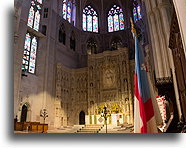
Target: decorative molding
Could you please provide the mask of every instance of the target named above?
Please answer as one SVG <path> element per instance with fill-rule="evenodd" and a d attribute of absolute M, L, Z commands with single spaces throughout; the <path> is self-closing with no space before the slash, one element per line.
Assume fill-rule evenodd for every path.
<path fill-rule="evenodd" d="M 156 83 L 155 81 L 156 86 L 162 85 L 169 84 L 171 83 L 172 85 L 173 81 L 172 77 L 164 77 L 162 78 L 156 78 Z"/>

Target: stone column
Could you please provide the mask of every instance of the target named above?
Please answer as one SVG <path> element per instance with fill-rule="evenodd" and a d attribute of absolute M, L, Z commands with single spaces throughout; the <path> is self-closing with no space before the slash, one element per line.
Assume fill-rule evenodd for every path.
<path fill-rule="evenodd" d="M 169 1 L 156 0 L 150 1 L 152 0 L 142 0 L 145 2 L 146 8 L 148 13 L 147 14 L 149 22 L 149 26 L 150 30 L 152 44 L 154 45 L 153 50 L 155 70 L 156 70 L 156 76 L 160 78 L 163 77 L 167 76 L 171 76 L 170 73 L 170 67 L 172 70 L 173 81 L 175 93 L 178 109 L 179 117 L 181 116 L 180 111 L 180 106 L 178 89 L 176 77 L 175 73 L 175 69 L 173 59 L 172 53 L 169 49 L 168 47 L 170 28 L 170 19 L 169 12 L 170 6 Z M 181 6 L 184 10 L 183 9 L 179 11 L 178 9 L 178 12 L 182 12 L 183 13 L 185 18 L 185 16 L 186 12 L 184 13 L 182 11 L 186 11 L 185 7 L 183 0 L 182 2 L 182 6 L 179 5 L 181 1 L 177 2 L 176 0 L 173 0 L 174 4 L 179 6 L 178 7 L 181 9 Z M 184 22 L 186 25 L 185 21 Z"/>
<path fill-rule="evenodd" d="M 172 53 L 170 49 L 168 47 L 169 42 L 170 30 L 171 16 L 172 15 L 167 13 L 169 13 L 168 10 L 169 9 L 171 9 L 170 3 L 167 1 L 168 2 L 163 2 L 160 0 L 158 0 L 159 2 L 160 13 L 162 17 L 162 28 L 165 33 L 165 47 L 166 45 L 165 51 L 164 49 L 166 56 L 167 54 L 167 59 L 170 67 L 172 68 L 174 65 L 171 61 L 173 60 Z"/>
<path fill-rule="evenodd" d="M 159 3 L 160 13 L 162 17 L 162 29 L 163 27 L 165 34 L 166 42 L 168 45 L 170 33 L 170 25 L 171 19 L 170 21 L 171 15 L 170 17 L 171 14 L 168 15 L 168 13 L 166 9 L 170 9 L 170 6 L 169 8 L 168 4 L 161 3 L 160 5 Z"/>
<path fill-rule="evenodd" d="M 186 8 L 185 10 L 186 5 L 186 1 L 184 0 L 178 0 L 180 1 L 176 0 L 173 0 L 174 6 L 177 16 L 179 26 L 180 30 L 180 32 L 182 39 L 183 47 L 185 55 L 186 58 L 186 26 L 185 28 L 186 24 L 186 20 L 185 22 L 186 14 Z"/>
<path fill-rule="evenodd" d="M 164 26 L 162 26 L 162 22 L 161 20 L 165 19 L 163 18 L 162 18 L 160 14 L 159 9 L 154 9 L 155 16 L 156 22 L 157 26 L 156 24 L 156 28 L 158 35 L 159 42 L 160 48 L 160 54 L 162 54 L 157 56 L 161 56 L 161 59 L 163 63 L 162 67 L 163 67 L 164 74 L 163 77 L 166 77 L 170 76 L 170 68 L 168 59 L 167 55 L 168 55 L 166 51 L 168 47 L 167 45 L 166 47 L 165 40 L 165 33 L 162 27 Z"/>
<path fill-rule="evenodd" d="M 163 16 L 162 22 L 163 28 L 166 35 L 165 34 L 166 44 L 167 49 L 166 47 L 166 49 L 169 61 L 170 66 L 172 70 L 173 83 L 175 92 L 176 101 L 178 109 L 179 118 L 181 118 L 181 111 L 179 97 L 177 82 L 175 71 L 175 68 L 173 60 L 173 56 L 171 50 L 169 49 L 168 48 L 170 33 L 170 21 L 171 20 L 167 19 L 172 17 L 169 17 L 167 10 L 168 8 L 170 9 L 168 5 L 169 4 L 163 3 L 162 4 L 160 0 L 159 0 L 160 2 L 160 11 L 162 18 Z"/>
<path fill-rule="evenodd" d="M 176 80 L 175 66 L 173 70 L 172 68 L 173 81 L 175 94 L 177 106 L 178 111 L 179 119 L 181 119 L 182 113 L 181 109 L 180 98 L 178 89 L 177 78 Z"/>
<path fill-rule="evenodd" d="M 168 18 L 166 12 L 165 6 L 169 6 L 167 5 L 162 5 L 162 2 L 157 1 L 155 0 L 153 1 L 145 0 L 145 2 L 148 14 L 149 23 L 149 27 L 151 31 L 150 33 L 151 35 L 151 39 L 152 43 L 154 46 L 153 48 L 154 60 L 156 75 L 157 78 L 166 77 L 167 77 L 171 76 L 170 69 L 170 62 L 167 43 L 168 40 L 167 37 L 169 31 L 168 31 L 170 27 L 170 24 L 168 24 Z M 158 2 L 161 3 L 161 8 L 159 3 L 159 5 L 158 6 Z M 167 26 L 167 27 L 165 30 L 165 26 Z"/>
<path fill-rule="evenodd" d="M 164 73 L 163 68 L 163 64 L 161 56 L 160 47 L 159 43 L 158 38 L 157 30 L 155 24 L 156 24 L 154 15 L 153 13 L 149 16 L 150 24 L 150 29 L 152 30 L 151 35 L 152 43 L 154 43 L 154 47 L 153 52 L 154 56 L 152 57 L 154 57 L 154 61 L 155 67 L 156 77 L 163 77 Z"/>

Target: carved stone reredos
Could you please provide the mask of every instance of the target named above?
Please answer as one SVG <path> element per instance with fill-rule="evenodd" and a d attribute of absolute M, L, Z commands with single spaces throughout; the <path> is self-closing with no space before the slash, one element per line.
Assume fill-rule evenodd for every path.
<path fill-rule="evenodd" d="M 57 64 L 56 83 L 56 97 L 61 100 L 61 108 L 62 112 L 61 116 L 70 115 L 74 114 L 82 110 L 86 110 L 89 115 L 97 114 L 99 106 L 105 104 L 109 106 L 115 104 L 119 105 L 121 109 L 119 111 L 124 114 L 126 113 L 132 116 L 132 112 L 130 111 L 132 102 L 132 91 L 131 91 L 133 84 L 131 84 L 131 77 L 130 62 L 128 56 L 128 48 L 120 48 L 119 50 L 111 51 L 106 51 L 102 53 L 98 54 L 93 54 L 88 56 L 88 67 L 76 69 L 72 69 L 65 67 L 61 64 Z M 65 115 L 63 113 L 67 113 Z"/>

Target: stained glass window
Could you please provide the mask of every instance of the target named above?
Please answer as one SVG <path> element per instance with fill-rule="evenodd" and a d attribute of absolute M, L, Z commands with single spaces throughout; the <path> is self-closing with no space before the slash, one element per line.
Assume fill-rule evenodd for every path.
<path fill-rule="evenodd" d="M 41 5 L 42 4 L 42 0 L 37 0 L 37 3 L 38 1 Z"/>
<path fill-rule="evenodd" d="M 138 19 L 136 7 L 135 6 L 133 10 L 134 21 L 135 23 Z"/>
<path fill-rule="evenodd" d="M 138 20 L 142 19 L 141 11 L 141 7 L 140 6 L 137 2 L 138 1 L 134 0 L 133 7 L 134 5 L 133 12 L 134 22 L 137 22 Z"/>
<path fill-rule="evenodd" d="M 110 10 L 108 13 L 108 19 L 107 17 L 108 23 L 108 31 L 111 32 L 115 31 L 124 30 L 124 18 L 122 9 L 118 6 L 114 5 Z"/>
<path fill-rule="evenodd" d="M 138 17 L 138 19 L 141 19 L 142 17 L 141 12 L 141 8 L 139 4 L 137 7 Z"/>
<path fill-rule="evenodd" d="M 75 16 L 76 10 L 75 1 L 73 0 L 63 0 L 62 13 L 63 18 L 69 22 L 71 23 L 71 22 L 75 23 Z"/>
<path fill-rule="evenodd" d="M 71 21 L 71 2 L 68 2 L 67 17 L 67 19 L 70 23 Z"/>
<path fill-rule="evenodd" d="M 108 18 L 108 26 L 109 32 L 113 32 L 113 17 L 110 15 Z"/>
<path fill-rule="evenodd" d="M 87 15 L 83 14 L 83 30 L 86 31 L 86 16 Z"/>
<path fill-rule="evenodd" d="M 119 30 L 119 22 L 118 15 L 116 13 L 114 16 L 114 30 L 117 31 Z"/>
<path fill-rule="evenodd" d="M 39 28 L 40 14 L 38 10 L 35 14 L 34 28 L 37 32 L 39 29 Z"/>
<path fill-rule="evenodd" d="M 63 18 L 66 19 L 67 15 L 67 7 L 66 0 L 64 0 L 63 3 Z"/>
<path fill-rule="evenodd" d="M 36 56 L 37 45 L 37 41 L 36 37 L 33 37 L 31 45 L 30 58 L 29 63 L 29 67 L 28 72 L 33 73 L 35 72 L 35 68 Z"/>
<path fill-rule="evenodd" d="M 90 6 L 85 7 L 83 10 L 83 14 L 82 27 L 84 31 L 94 32 L 98 32 L 98 16 L 96 11 L 89 5 Z"/>
<path fill-rule="evenodd" d="M 92 21 L 92 17 L 93 16 L 89 15 L 87 17 L 87 31 L 93 32 L 92 31 L 92 24 L 93 26 Z"/>
<path fill-rule="evenodd" d="M 120 29 L 123 30 L 124 28 L 124 21 L 123 14 L 121 12 L 119 16 L 120 24 Z"/>
<path fill-rule="evenodd" d="M 34 16 L 34 9 L 31 5 L 31 7 L 29 11 L 28 24 L 28 26 L 32 27 L 33 26 Z"/>
<path fill-rule="evenodd" d="M 39 29 L 40 18 L 41 12 L 41 8 L 42 0 L 32 0 L 31 2 L 31 6 L 29 12 L 28 21 L 27 25 L 32 28 L 36 30 L 37 32 Z"/>
<path fill-rule="evenodd" d="M 26 35 L 24 48 L 24 52 L 22 62 L 22 70 L 27 72 L 32 73 L 34 74 L 35 72 L 36 55 L 37 47 L 37 38 L 33 36 L 31 36 L 28 32 Z"/>
<path fill-rule="evenodd" d="M 94 16 L 93 17 L 93 32 L 97 32 L 98 30 L 98 17 Z"/>

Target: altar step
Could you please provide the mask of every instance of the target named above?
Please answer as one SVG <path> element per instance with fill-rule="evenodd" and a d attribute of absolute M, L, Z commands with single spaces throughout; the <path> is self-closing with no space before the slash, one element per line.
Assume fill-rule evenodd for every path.
<path fill-rule="evenodd" d="M 99 132 L 103 127 L 105 125 L 85 125 L 85 126 L 78 130 L 76 133 L 99 133 Z"/>

